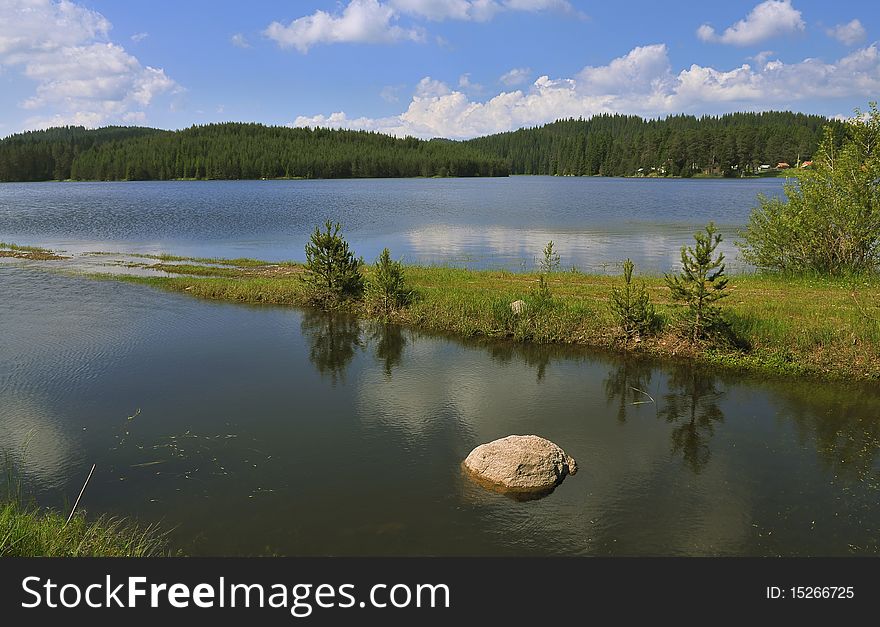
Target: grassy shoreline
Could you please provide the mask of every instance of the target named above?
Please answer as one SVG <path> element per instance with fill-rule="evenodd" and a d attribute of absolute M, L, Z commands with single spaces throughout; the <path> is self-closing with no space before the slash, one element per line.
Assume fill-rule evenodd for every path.
<path fill-rule="evenodd" d="M 165 536 L 154 526 L 141 526 L 120 518 L 105 516 L 90 520 L 81 512 L 76 513 L 68 523 L 65 516 L 54 510 L 40 509 L 32 505 L 24 505 L 15 497 L 0 502 L 0 557 L 145 557 L 166 555 Z"/>
<path fill-rule="evenodd" d="M 554 297 L 550 307 L 527 309 L 524 315 L 513 315 L 509 304 L 517 300 L 531 301 L 539 273 L 516 273 L 500 270 L 473 270 L 442 267 L 406 266 L 406 277 L 416 296 L 410 304 L 385 319 L 405 326 L 464 337 L 575 345 L 629 354 L 684 358 L 729 369 L 776 375 L 792 375 L 835 380 L 880 381 L 880 277 L 875 275 L 850 279 L 834 279 L 826 277 L 791 277 L 751 274 L 731 276 L 730 297 L 722 303 L 740 348 L 690 344 L 673 331 L 639 342 L 625 342 L 616 327 L 607 304 L 612 285 L 621 285 L 622 278 L 562 271 L 549 275 L 548 283 Z M 114 276 L 110 278 L 207 299 L 242 303 L 308 307 L 299 277 L 304 266 L 292 262 L 272 263 L 255 260 L 211 260 L 211 267 L 193 259 L 165 257 L 159 264 L 145 266 L 182 276 Z M 660 316 L 673 323 L 680 308 L 671 303 L 662 276 L 644 276 L 638 278 L 645 283 Z M 362 303 L 349 303 L 347 311 L 364 318 L 375 318 Z M 368 265 L 363 269 L 368 276 L 372 269 Z"/>

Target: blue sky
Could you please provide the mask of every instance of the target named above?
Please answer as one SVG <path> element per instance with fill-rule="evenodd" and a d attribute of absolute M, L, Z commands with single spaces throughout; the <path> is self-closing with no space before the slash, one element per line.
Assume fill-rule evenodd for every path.
<path fill-rule="evenodd" d="M 549 0 L 452 0 L 232 1 L 0 0 L 0 135 L 59 124 L 139 124 L 169 128 L 226 120 L 364 128 L 402 135 L 466 137 L 544 123 L 557 118 L 619 111 L 655 117 L 682 112 L 699 114 L 746 110 L 789 109 L 833 116 L 848 115 L 880 94 L 880 14 L 875 1 L 757 0 L 720 2 Z"/>

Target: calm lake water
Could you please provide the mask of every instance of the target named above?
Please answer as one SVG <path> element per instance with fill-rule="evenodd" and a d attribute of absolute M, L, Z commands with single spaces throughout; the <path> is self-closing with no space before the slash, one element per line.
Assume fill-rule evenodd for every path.
<path fill-rule="evenodd" d="M 715 220 L 728 240 L 724 244 L 732 268 L 737 267 L 733 243 L 737 230 L 745 224 L 759 194 L 770 196 L 782 194 L 782 179 L 737 180 L 691 180 L 513 177 L 498 179 L 450 179 L 71 183 L 0 184 L 0 241 L 41 245 L 75 252 L 98 251 L 161 253 L 208 257 L 254 257 L 273 260 L 304 260 L 304 246 L 313 227 L 327 219 L 339 220 L 356 253 L 371 261 L 387 245 L 395 257 L 421 263 L 531 270 L 545 243 L 552 238 L 561 253 L 563 267 L 619 273 L 619 262 L 630 256 L 640 271 L 661 272 L 677 267 L 680 246 L 692 243 L 692 232 Z"/>
<path fill-rule="evenodd" d="M 391 555 L 876 555 L 880 550 L 880 392 L 879 387 L 754 379 L 722 375 L 683 364 L 639 362 L 584 352 L 498 343 L 481 345 L 297 310 L 206 302 L 133 285 L 46 272 L 24 262 L 0 263 L 0 451 L 10 455 L 41 504 L 59 506 L 74 499 L 93 462 L 99 467 L 83 499 L 87 510 L 134 516 L 172 528 L 172 542 L 192 554 Z M 521 502 L 479 488 L 461 475 L 460 462 L 475 445 L 515 432 L 550 437 L 578 460 L 579 472 L 542 500 Z"/>

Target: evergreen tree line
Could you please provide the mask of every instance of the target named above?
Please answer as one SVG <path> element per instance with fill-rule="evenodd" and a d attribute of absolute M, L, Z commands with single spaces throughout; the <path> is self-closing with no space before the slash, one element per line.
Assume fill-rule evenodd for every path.
<path fill-rule="evenodd" d="M 161 134 L 163 131 L 148 128 L 111 126 L 93 130 L 87 130 L 82 127 L 60 127 L 39 131 L 27 132 L 10 136 L 0 141 L 0 181 L 31 181 L 62 180 L 70 178 L 72 164 L 82 154 L 101 144 L 114 141 L 119 142 L 143 136 Z"/>
<path fill-rule="evenodd" d="M 730 176 L 757 174 L 784 161 L 792 166 L 811 160 L 828 125 L 839 142 L 844 124 L 819 116 L 781 112 L 763 112 L 699 117 L 680 115 L 650 121 L 637 116 L 603 115 L 587 119 L 569 119 L 538 127 L 484 137 L 462 142 L 391 137 L 376 132 L 293 128 L 236 123 L 196 126 L 177 132 L 135 127 L 109 127 L 91 130 L 80 127 L 63 127 L 14 135 L 0 141 L 0 181 L 81 180 L 128 180 L 492 176 L 515 174 L 633 176 L 691 176 L 702 173 Z"/>
<path fill-rule="evenodd" d="M 425 141 L 413 138 L 396 138 L 374 132 L 276 127 L 253 124 L 228 123 L 192 127 L 181 131 L 162 131 L 143 129 L 109 129 L 87 130 L 78 126 L 16 135 L 0 141 L 0 181 L 28 181 L 60 179 L 93 180 L 247 179 L 276 178 L 338 178 L 482 176 L 506 176 L 509 172 L 507 162 L 500 158 L 483 154 L 476 147 L 444 140 Z"/>
<path fill-rule="evenodd" d="M 685 115 L 649 120 L 636 116 L 606 114 L 587 119 L 567 119 L 536 128 L 524 129 L 471 140 L 466 143 L 509 161 L 512 174 L 630 176 L 644 175 L 689 177 L 700 174 L 739 176 L 761 173 L 784 162 L 794 167 L 812 158 L 823 135 L 823 128 L 830 125 L 838 141 L 843 137 L 843 124 L 821 116 L 781 112 L 763 112 L 697 117 Z"/>

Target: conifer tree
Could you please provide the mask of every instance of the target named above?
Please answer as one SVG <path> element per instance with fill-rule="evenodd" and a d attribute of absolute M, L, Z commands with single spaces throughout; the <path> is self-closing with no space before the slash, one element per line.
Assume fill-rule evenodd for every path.
<path fill-rule="evenodd" d="M 350 250 L 348 242 L 340 235 L 341 225 L 328 220 L 324 225 L 324 230 L 317 226 L 305 248 L 307 271 L 302 278 L 309 299 L 315 304 L 325 309 L 336 308 L 346 300 L 359 298 L 363 291 L 363 279 L 359 270 L 360 263 Z"/>
<path fill-rule="evenodd" d="M 622 288 L 612 287 L 610 303 L 612 314 L 620 326 L 626 339 L 637 338 L 649 335 L 656 329 L 658 321 L 654 307 L 643 283 L 635 284 L 632 279 L 634 264 L 630 259 L 626 259 L 623 264 L 624 276 L 624 284 Z"/>
<path fill-rule="evenodd" d="M 665 275 L 666 283 L 672 293 L 673 300 L 685 303 L 687 308 L 686 320 L 689 326 L 689 334 L 694 343 L 703 338 L 711 331 L 717 330 L 725 324 L 720 308 L 714 303 L 730 295 L 725 291 L 729 280 L 725 275 L 724 253 L 719 252 L 716 257 L 714 252 L 723 239 L 711 221 L 706 227 L 704 232 L 694 233 L 695 246 L 682 246 L 681 251 L 681 273 L 675 276 Z"/>

